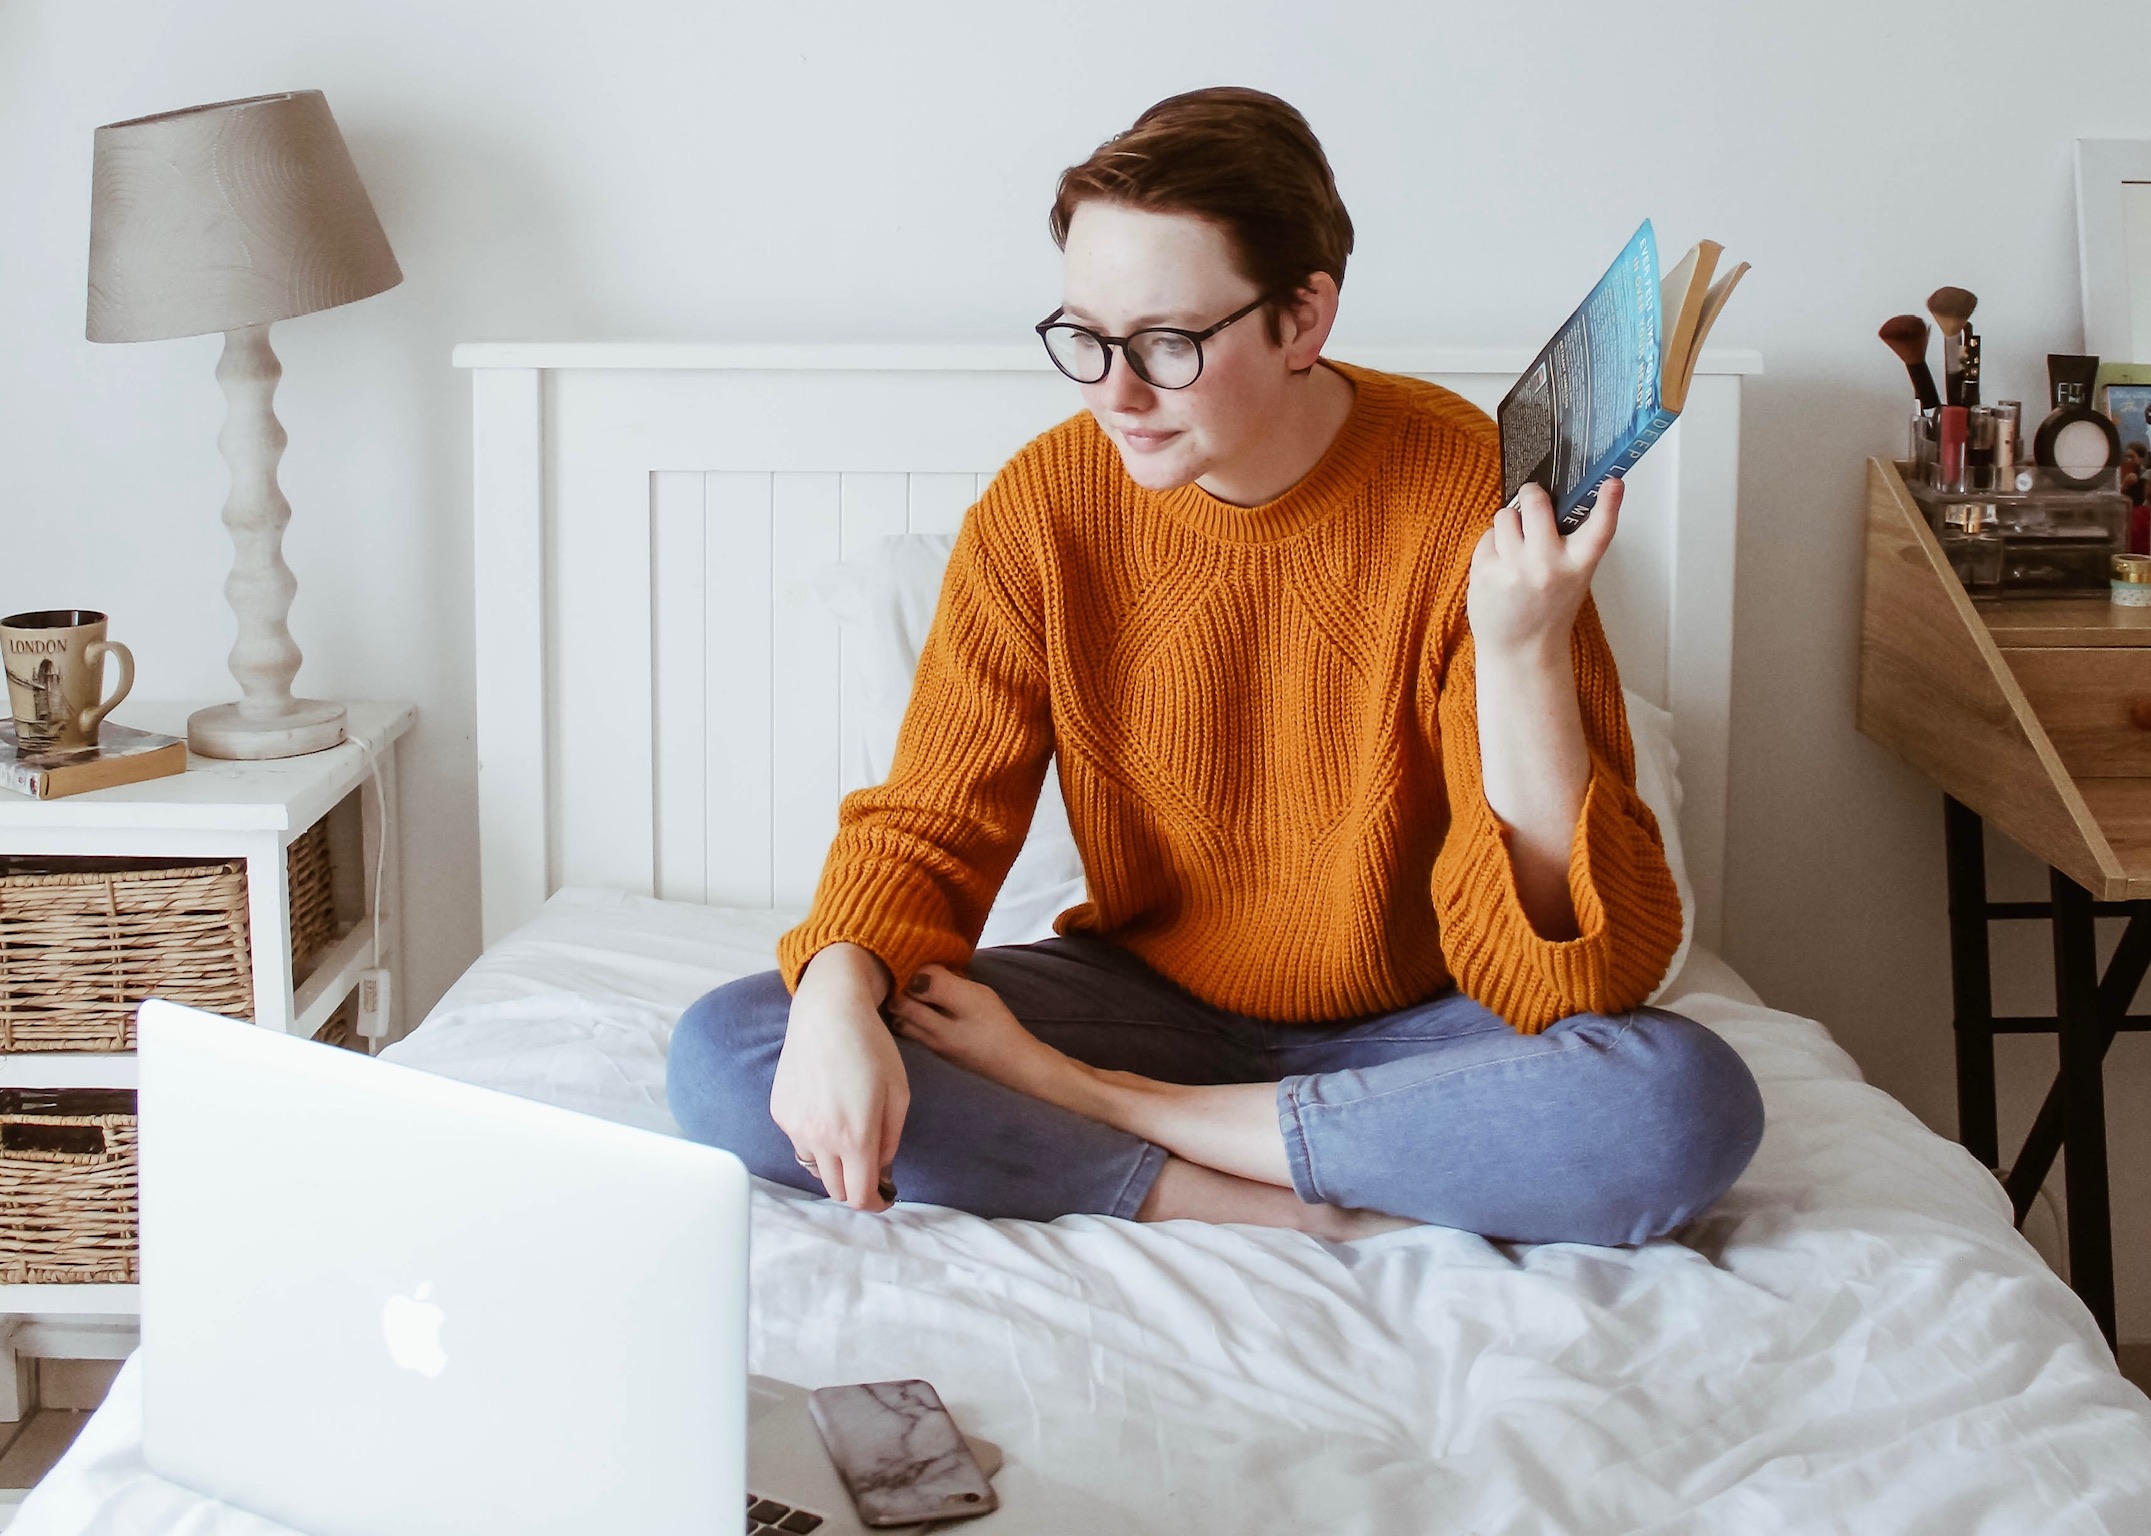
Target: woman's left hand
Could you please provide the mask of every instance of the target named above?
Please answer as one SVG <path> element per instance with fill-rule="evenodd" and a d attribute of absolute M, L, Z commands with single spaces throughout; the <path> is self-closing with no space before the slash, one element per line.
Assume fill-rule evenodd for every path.
<path fill-rule="evenodd" d="M 1600 487 L 1590 518 L 1566 539 L 1559 532 L 1548 492 L 1536 484 L 1525 484 L 1516 502 L 1499 510 L 1473 552 L 1467 594 L 1467 614 L 1482 673 L 1491 659 L 1567 653 L 1570 632 L 1598 566 L 1616 531 L 1624 489 L 1621 481 L 1613 478 Z"/>

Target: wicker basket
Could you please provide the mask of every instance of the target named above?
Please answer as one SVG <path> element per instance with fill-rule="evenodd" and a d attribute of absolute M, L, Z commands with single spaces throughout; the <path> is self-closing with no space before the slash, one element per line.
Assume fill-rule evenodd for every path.
<path fill-rule="evenodd" d="M 290 845 L 287 856 L 290 926 L 292 941 L 294 982 L 302 980 L 312 969 L 316 957 L 336 940 L 336 926 L 327 821 L 318 821 Z"/>
<path fill-rule="evenodd" d="M 134 1009 L 152 994 L 240 1019 L 253 1012 L 245 863 L 79 859 L 73 860 L 0 860 L 0 1052 L 121 1051 L 134 1046 Z M 314 957 L 336 937 L 326 827 L 318 823 L 290 846 L 288 860 L 295 979 L 304 977 Z"/>
<path fill-rule="evenodd" d="M 134 1092 L 127 1090 L 0 1090 L 0 1284 L 136 1282 L 137 1123 Z"/>

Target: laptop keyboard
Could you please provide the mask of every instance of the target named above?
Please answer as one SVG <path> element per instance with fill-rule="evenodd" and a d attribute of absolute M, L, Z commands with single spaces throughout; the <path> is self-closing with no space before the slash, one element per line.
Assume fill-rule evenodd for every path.
<path fill-rule="evenodd" d="M 824 1517 L 803 1509 L 749 1493 L 746 1523 L 746 1536 L 804 1536 L 824 1523 Z"/>

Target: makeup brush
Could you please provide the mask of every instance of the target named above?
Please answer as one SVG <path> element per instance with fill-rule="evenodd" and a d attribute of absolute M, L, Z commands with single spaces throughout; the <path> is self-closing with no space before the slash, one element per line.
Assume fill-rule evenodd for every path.
<path fill-rule="evenodd" d="M 1940 403 L 1934 379 L 1926 359 L 1930 328 L 1927 322 L 1916 315 L 1902 314 L 1890 318 L 1879 328 L 1878 335 L 1904 363 L 1923 410 L 1934 410 Z"/>
<path fill-rule="evenodd" d="M 1962 405 L 1962 335 L 1977 304 L 1977 296 L 1962 288 L 1944 285 L 1930 294 L 1927 307 L 1944 339 L 1945 385 L 1945 404 Z"/>

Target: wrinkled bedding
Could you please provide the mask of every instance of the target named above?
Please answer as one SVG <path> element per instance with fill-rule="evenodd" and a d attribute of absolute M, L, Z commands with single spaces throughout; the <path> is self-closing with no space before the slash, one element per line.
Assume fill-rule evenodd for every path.
<path fill-rule="evenodd" d="M 2088 1314 L 2017 1233 L 1993 1177 L 1861 1077 L 1819 1024 L 1767 1009 L 1723 962 L 1698 949 L 1665 1000 L 1733 1043 L 1761 1082 L 1769 1123 L 1758 1157 L 1718 1208 L 1673 1235 L 1635 1248 L 1499 1244 L 1449 1229 L 1417 1228 L 1345 1246 L 1267 1230 L 1073 1217 L 1043 1226 L 911 1205 L 875 1218 L 763 1184 L 755 1195 L 752 1369 L 806 1384 L 927 1376 L 964 1424 L 1005 1448 L 996 1527 L 1034 1533 L 1330 1532 L 1987 1533 L 2151 1532 L 2151 1402 L 2119 1376 Z M 662 1061 L 671 1021 L 692 998 L 729 977 L 765 968 L 788 913 L 734 912 L 572 889 L 483 957 L 390 1057 L 410 1065 L 666 1132 Z M 142 1465 L 134 1362 L 73 1449 L 24 1506 L 17 1534 L 260 1536 L 283 1529 L 164 1483 Z"/>

